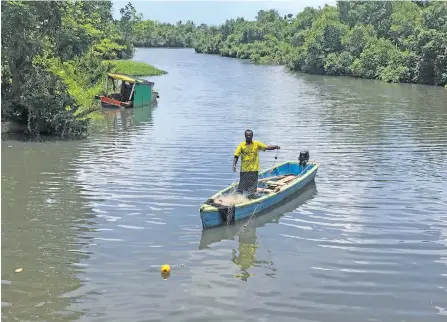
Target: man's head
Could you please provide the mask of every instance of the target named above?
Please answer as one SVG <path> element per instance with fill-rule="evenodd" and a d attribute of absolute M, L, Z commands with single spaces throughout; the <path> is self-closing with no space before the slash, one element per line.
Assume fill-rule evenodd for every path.
<path fill-rule="evenodd" d="M 253 131 L 249 129 L 248 128 L 245 132 L 245 136 L 246 140 L 247 143 L 251 143 L 253 138 Z"/>

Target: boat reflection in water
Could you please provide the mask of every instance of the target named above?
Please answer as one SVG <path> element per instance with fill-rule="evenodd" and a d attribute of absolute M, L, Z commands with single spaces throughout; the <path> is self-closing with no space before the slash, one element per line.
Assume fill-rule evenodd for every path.
<path fill-rule="evenodd" d="M 234 240 L 238 235 L 238 250 L 233 250 L 232 255 L 232 260 L 234 264 L 240 267 L 241 273 L 238 277 L 245 281 L 252 275 L 247 270 L 253 266 L 258 266 L 269 265 L 273 267 L 273 262 L 269 261 L 256 260 L 256 251 L 258 247 L 258 238 L 256 229 L 264 226 L 268 223 L 279 223 L 280 218 L 285 214 L 293 211 L 314 198 L 317 192 L 315 182 L 311 181 L 308 185 L 297 193 L 290 196 L 286 202 L 283 202 L 271 210 L 261 213 L 250 219 L 243 220 L 232 226 L 224 226 L 203 230 L 199 247 L 200 250 L 209 248 L 213 244 L 218 243 L 224 240 Z"/>

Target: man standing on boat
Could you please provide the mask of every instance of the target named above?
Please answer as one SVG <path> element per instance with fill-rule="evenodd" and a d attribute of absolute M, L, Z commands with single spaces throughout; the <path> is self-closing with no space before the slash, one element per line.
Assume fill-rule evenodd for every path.
<path fill-rule="evenodd" d="M 236 193 L 243 194 L 244 190 L 248 192 L 249 197 L 256 193 L 258 180 L 258 174 L 260 169 L 259 160 L 259 150 L 265 151 L 266 150 L 271 150 L 280 149 L 280 147 L 276 145 L 266 145 L 260 141 L 253 140 L 253 131 L 248 128 L 245 132 L 245 136 L 246 140 L 238 145 L 234 154 L 233 168 L 233 172 L 235 172 L 237 163 L 240 156 L 241 156 L 241 161 L 240 180 Z"/>

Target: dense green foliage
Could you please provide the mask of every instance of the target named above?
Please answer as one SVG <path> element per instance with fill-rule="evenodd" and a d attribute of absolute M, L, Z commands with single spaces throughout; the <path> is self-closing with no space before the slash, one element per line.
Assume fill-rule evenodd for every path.
<path fill-rule="evenodd" d="M 247 21 L 241 18 L 229 21 L 218 27 L 210 27 L 198 32 L 195 47 L 196 52 L 214 54 L 250 60 L 255 63 L 284 64 L 291 69 L 315 74 L 344 75 L 366 78 L 378 79 L 389 82 L 406 82 L 439 85 L 447 85 L 447 2 L 414 2 L 410 1 L 380 2 L 365 2 L 343 1 L 334 6 L 326 6 L 320 9 L 308 8 L 293 17 L 289 15 L 282 17 L 274 10 L 259 12 L 255 21 Z"/>
<path fill-rule="evenodd" d="M 162 23 L 149 20 L 145 20 L 136 24 L 135 28 L 135 32 L 132 39 L 133 44 L 138 47 L 169 47 L 174 48 L 189 47 L 193 47 L 193 42 L 196 29 L 195 24 L 191 21 L 184 23 L 180 21 L 175 24 Z"/>
<path fill-rule="evenodd" d="M 379 1 L 341 1 L 335 6 L 326 6 L 318 9 L 308 7 L 295 16 L 291 14 L 282 17 L 274 10 L 265 11 L 261 10 L 254 21 L 248 21 L 242 18 L 232 19 L 219 26 L 194 25 L 190 20 L 185 24 L 179 23 L 172 25 L 139 19 L 135 26 L 135 32 L 131 42 L 137 46 L 154 47 L 194 47 L 197 53 L 218 54 L 224 56 L 245 59 L 255 63 L 287 65 L 290 69 L 314 74 L 343 75 L 366 78 L 378 79 L 388 82 L 404 82 L 439 85 L 447 85 L 447 2 Z"/>
<path fill-rule="evenodd" d="M 122 17 L 119 23 L 120 28 L 123 33 L 123 37 L 126 41 L 128 43 L 138 47 L 192 47 L 196 27 L 192 21 L 184 23 L 180 21 L 175 24 L 163 23 L 150 20 L 143 20 L 142 15 L 137 13 L 136 10 L 130 2 L 125 8 L 120 10 Z"/>
<path fill-rule="evenodd" d="M 133 56 L 134 48 L 127 34 L 127 26 L 135 23 L 133 6 L 129 5 L 121 10 L 121 19 L 115 22 L 112 17 L 112 3 L 108 1 L 4 1 L 1 6 L 2 32 L 2 72 L 1 77 L 2 121 L 12 121 L 25 125 L 31 135 L 38 136 L 42 133 L 64 136 L 79 136 L 87 130 L 88 120 L 94 117 L 96 108 L 94 98 L 104 87 L 105 73 L 118 68 L 116 64 L 105 64 L 104 60 L 129 58 Z M 150 71 L 160 74 L 155 68 Z"/>

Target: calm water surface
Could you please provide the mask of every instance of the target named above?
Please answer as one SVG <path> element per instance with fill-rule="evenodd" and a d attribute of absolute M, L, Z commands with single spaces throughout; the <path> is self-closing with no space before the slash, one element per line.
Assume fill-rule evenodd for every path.
<path fill-rule="evenodd" d="M 288 74 L 280 67 L 255 66 L 239 60 L 196 54 L 191 50 L 145 49 L 137 51 L 135 58 L 169 71 L 168 75 L 152 78 L 160 95 L 158 106 L 124 111 L 108 111 L 102 132 L 84 141 L 29 143 L 9 140 L 2 142 L 2 318 L 6 321 L 207 321 L 447 321 L 447 91 L 441 88 L 411 85 L 394 85 L 364 80 Z M 237 180 L 238 174 L 231 171 L 232 155 L 246 128 L 252 128 L 256 139 L 281 146 L 277 162 L 297 158 L 300 150 L 309 148 L 311 157 L 321 164 L 316 180 L 299 197 L 252 222 L 242 232 L 240 226 L 203 232 L 198 211 L 201 203 L 216 191 Z M 261 154 L 262 168 L 273 166 L 276 150 Z M 170 278 L 163 281 L 158 270 L 166 262 L 173 268 Z M 16 267 L 24 267 L 22 274 L 13 272 Z"/>

